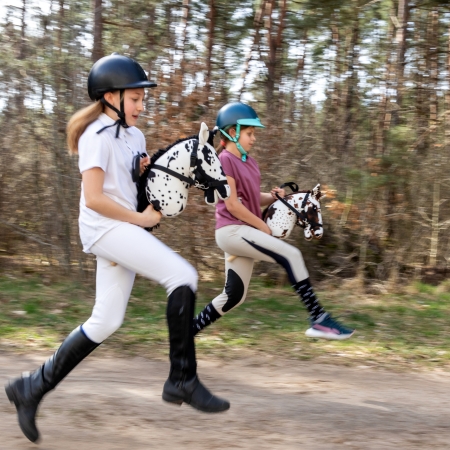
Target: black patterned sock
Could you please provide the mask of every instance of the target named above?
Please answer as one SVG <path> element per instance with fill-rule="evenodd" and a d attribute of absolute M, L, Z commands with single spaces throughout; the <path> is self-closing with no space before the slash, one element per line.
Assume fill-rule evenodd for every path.
<path fill-rule="evenodd" d="M 217 320 L 221 316 L 214 307 L 212 303 L 209 303 L 195 318 L 194 316 L 193 322 L 194 336 L 204 328 Z"/>
<path fill-rule="evenodd" d="M 293 287 L 296 292 L 300 297 L 302 301 L 306 307 L 309 313 L 311 320 L 316 321 L 325 311 L 318 301 L 312 288 L 310 282 L 309 278 L 308 278 L 295 284 Z"/>

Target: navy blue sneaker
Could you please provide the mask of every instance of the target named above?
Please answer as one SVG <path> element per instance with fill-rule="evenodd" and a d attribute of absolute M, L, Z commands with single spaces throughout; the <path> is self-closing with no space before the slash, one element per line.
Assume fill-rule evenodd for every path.
<path fill-rule="evenodd" d="M 313 322 L 311 322 L 311 326 L 305 333 L 307 337 L 320 338 L 335 340 L 344 340 L 350 338 L 354 334 L 355 330 L 347 328 L 331 317 L 329 313 L 324 313 L 320 318 Z"/>

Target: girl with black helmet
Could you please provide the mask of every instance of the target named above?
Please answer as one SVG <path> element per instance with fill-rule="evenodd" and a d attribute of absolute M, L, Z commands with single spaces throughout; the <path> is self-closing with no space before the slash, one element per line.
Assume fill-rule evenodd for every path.
<path fill-rule="evenodd" d="M 276 193 L 284 198 L 285 191 L 277 187 L 269 193 L 260 193 L 260 172 L 256 161 L 249 154 L 255 142 L 255 128 L 264 128 L 254 110 L 249 106 L 239 102 L 225 105 L 218 113 L 216 125 L 222 136 L 221 146 L 224 150 L 218 155 L 231 190 L 230 198 L 224 201 L 220 200 L 216 207 L 216 242 L 225 253 L 225 272 L 226 278 L 224 290 L 195 317 L 193 326 L 195 334 L 232 309 L 244 302 L 251 276 L 255 260 L 275 262 L 283 266 L 293 287 L 298 294 L 309 312 L 311 326 L 306 332 L 306 336 L 321 338 L 341 340 L 349 338 L 354 331 L 342 325 L 330 316 L 319 303 L 311 286 L 308 273 L 301 252 L 295 247 L 282 240 L 273 237 L 267 224 L 262 220 L 261 207 L 268 206 L 276 200 Z"/>
<path fill-rule="evenodd" d="M 5 388 L 8 398 L 17 408 L 19 424 L 26 437 L 34 443 L 39 437 L 34 418 L 43 395 L 50 391 L 86 357 L 121 326 L 136 273 L 158 282 L 166 288 L 168 295 L 167 315 L 170 345 L 170 373 L 163 390 L 163 400 L 177 404 L 187 403 L 203 412 L 219 412 L 229 408 L 228 402 L 213 395 L 202 385 L 196 374 L 196 361 L 192 323 L 197 285 L 197 273 L 189 263 L 143 228 L 157 225 L 161 216 L 150 204 L 143 213 L 136 212 L 137 192 L 131 173 L 135 156 L 145 152 L 145 140 L 143 134 L 134 126 L 143 109 L 144 89 L 157 86 L 149 81 L 143 69 L 135 60 L 114 53 L 97 61 L 92 68 L 88 78 L 88 92 L 94 104 L 77 112 L 68 123 L 67 134 L 69 150 L 79 153 L 79 167 L 82 177 L 79 224 L 81 241 L 85 252 L 97 256 L 96 297 L 91 318 L 71 332 L 54 355 L 35 371 L 11 381 Z M 141 159 L 141 173 L 149 157 Z"/>

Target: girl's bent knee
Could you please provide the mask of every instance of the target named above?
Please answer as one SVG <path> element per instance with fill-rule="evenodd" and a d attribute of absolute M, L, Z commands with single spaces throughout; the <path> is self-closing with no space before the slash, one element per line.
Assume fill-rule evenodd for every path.
<path fill-rule="evenodd" d="M 101 343 L 117 331 L 121 326 L 123 322 L 122 320 L 120 321 L 104 323 L 99 322 L 93 323 L 89 319 L 86 323 L 82 325 L 83 330 L 87 337 L 94 342 Z"/>
<path fill-rule="evenodd" d="M 238 306 L 245 301 L 246 293 L 246 288 L 242 280 L 238 274 L 233 270 L 229 269 L 227 273 L 227 279 L 226 284 L 224 289 L 224 293 L 222 301 L 220 305 L 221 313 L 223 314 Z"/>
<path fill-rule="evenodd" d="M 179 287 L 184 286 L 188 286 L 194 293 L 197 291 L 198 281 L 198 274 L 196 270 L 193 266 L 186 262 L 181 269 L 173 273 L 164 285 L 166 289 L 168 295 L 170 295 L 173 291 Z"/>
<path fill-rule="evenodd" d="M 303 257 L 301 251 L 297 248 L 293 246 L 290 246 L 289 251 L 285 253 L 287 254 L 284 256 L 287 256 L 289 260 L 298 262 L 303 263 Z"/>

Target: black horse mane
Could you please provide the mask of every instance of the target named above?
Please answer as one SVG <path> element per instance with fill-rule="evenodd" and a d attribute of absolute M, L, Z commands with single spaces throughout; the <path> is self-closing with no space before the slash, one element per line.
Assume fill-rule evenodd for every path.
<path fill-rule="evenodd" d="M 158 159 L 173 147 L 178 144 L 185 141 L 193 139 L 197 139 L 198 141 L 198 134 L 196 134 L 185 138 L 181 138 L 170 144 L 166 148 L 157 150 L 150 158 L 150 162 L 149 166 L 153 165 Z M 215 132 L 210 130 L 209 133 L 209 137 L 207 141 L 213 148 L 214 146 L 214 137 L 216 133 Z"/>
<path fill-rule="evenodd" d="M 198 139 L 198 135 L 193 135 L 188 137 L 179 139 L 173 143 L 169 144 L 166 148 L 157 150 L 150 158 L 150 166 L 154 164 L 158 159 L 173 147 L 178 144 L 185 141 L 193 139 Z"/>

